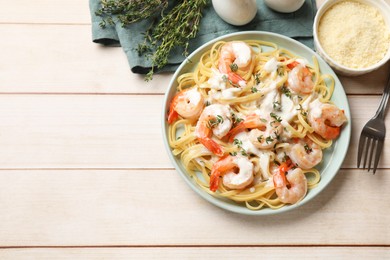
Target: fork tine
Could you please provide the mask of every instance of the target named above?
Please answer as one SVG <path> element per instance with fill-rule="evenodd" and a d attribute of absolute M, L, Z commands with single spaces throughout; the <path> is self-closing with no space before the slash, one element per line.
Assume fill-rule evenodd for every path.
<path fill-rule="evenodd" d="M 371 167 L 373 156 L 373 154 L 376 153 L 377 149 L 376 150 L 378 140 L 373 138 L 372 137 L 371 141 L 370 154 L 368 164 L 368 171 L 372 170 L 371 169 Z"/>
<path fill-rule="evenodd" d="M 363 152 L 365 147 L 366 141 L 366 136 L 362 135 L 361 135 L 359 140 L 358 155 L 357 167 L 359 168 L 360 166 L 360 164 Z"/>
<path fill-rule="evenodd" d="M 364 154 L 364 155 L 363 169 L 366 169 L 366 164 L 368 155 L 371 147 L 371 143 L 372 139 L 368 137 L 367 136 L 366 142 Z"/>
<path fill-rule="evenodd" d="M 374 165 L 373 174 L 375 174 L 379 161 L 383 146 L 384 141 L 382 140 L 378 140 L 378 144 L 376 149 L 375 160 Z"/>

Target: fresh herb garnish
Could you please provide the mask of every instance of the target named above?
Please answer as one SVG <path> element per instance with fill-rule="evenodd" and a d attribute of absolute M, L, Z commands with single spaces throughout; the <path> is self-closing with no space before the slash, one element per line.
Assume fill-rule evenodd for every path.
<path fill-rule="evenodd" d="M 242 146 L 242 141 L 238 139 L 234 139 L 233 142 L 233 144 L 237 146 L 239 148 L 243 147 Z"/>
<path fill-rule="evenodd" d="M 277 116 L 275 113 L 271 112 L 270 115 L 270 116 L 276 120 L 277 122 L 281 122 L 282 121 L 281 117 Z"/>
<path fill-rule="evenodd" d="M 273 104 L 273 109 L 277 111 L 281 111 L 282 108 L 280 102 L 276 101 L 274 101 Z"/>
<path fill-rule="evenodd" d="M 243 119 L 238 117 L 236 114 L 232 113 L 233 126 L 234 125 L 235 125 L 243 121 Z"/>
<path fill-rule="evenodd" d="M 224 83 L 225 81 L 225 84 L 228 80 L 228 76 L 226 75 L 222 75 L 222 79 Z"/>
<path fill-rule="evenodd" d="M 121 23 L 123 27 L 136 22 L 150 17 L 156 13 L 161 11 L 165 9 L 168 5 L 168 0 L 151 0 L 147 1 L 139 0 L 101 0 L 101 7 L 95 12 L 96 16 L 100 16 L 103 20 L 99 24 L 101 28 L 106 28 L 106 25 L 115 25 L 114 17 L 116 14 L 117 20 Z"/>
<path fill-rule="evenodd" d="M 291 98 L 291 91 L 288 89 L 289 88 L 283 85 L 281 88 L 281 92 L 287 96 L 287 97 Z"/>
<path fill-rule="evenodd" d="M 230 63 L 230 68 L 232 72 L 236 72 L 238 69 L 238 65 L 236 63 L 232 63 L 231 65 Z"/>
<path fill-rule="evenodd" d="M 222 124 L 224 121 L 223 117 L 219 115 L 217 115 L 216 118 L 215 118 L 208 120 L 208 124 L 210 128 L 212 128 L 219 124 Z"/>
<path fill-rule="evenodd" d="M 266 139 L 266 143 L 268 144 L 273 142 L 275 140 L 270 136 L 269 135 Z"/>
<path fill-rule="evenodd" d="M 299 104 L 299 108 L 296 109 L 299 111 L 300 111 L 301 115 L 305 117 L 307 116 L 307 112 L 304 110 L 301 104 Z"/>
<path fill-rule="evenodd" d="M 146 1 L 138 0 L 101 0 L 101 7 L 96 14 L 104 19 L 100 25 L 103 29 L 107 23 L 111 24 L 115 24 L 113 16 L 117 16 L 123 27 L 140 20 L 148 18 L 156 17 L 149 27 L 144 33 L 144 42 L 139 45 L 137 49 L 140 55 L 145 55 L 151 60 L 151 69 L 146 76 L 145 80 L 151 80 L 155 71 L 162 68 L 168 63 L 168 59 L 171 53 L 179 48 L 183 49 L 182 56 L 188 56 L 189 43 L 191 39 L 195 38 L 198 32 L 203 9 L 207 6 L 210 0 L 185 0 L 179 1 L 173 5 L 172 9 L 166 12 L 168 5 L 168 0 L 150 0 Z"/>
<path fill-rule="evenodd" d="M 312 152 L 312 148 L 309 147 L 307 143 L 306 145 L 305 143 L 304 148 L 306 152 L 307 154 L 308 152 L 308 154 Z"/>
<path fill-rule="evenodd" d="M 255 81 L 256 84 L 260 84 L 261 80 L 260 82 L 260 74 L 258 73 L 254 75 Z"/>

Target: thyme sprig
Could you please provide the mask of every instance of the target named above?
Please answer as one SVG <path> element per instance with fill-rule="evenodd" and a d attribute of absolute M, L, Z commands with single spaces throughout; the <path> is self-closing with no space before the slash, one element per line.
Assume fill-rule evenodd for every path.
<path fill-rule="evenodd" d="M 100 27 L 105 28 L 107 24 L 111 25 L 115 25 L 114 17 L 115 15 L 123 27 L 136 22 L 150 17 L 156 13 L 165 9 L 168 5 L 168 0 L 147 0 L 149 1 L 141 0 L 101 0 L 101 7 L 94 13 L 98 16 L 102 17 L 102 21 L 100 23 Z"/>
<path fill-rule="evenodd" d="M 157 48 L 151 57 L 152 68 L 146 77 L 146 81 L 152 79 L 155 69 L 161 69 L 167 64 L 170 53 L 177 47 L 183 47 L 183 56 L 188 56 L 189 40 L 195 38 L 199 29 L 199 25 L 204 7 L 208 4 L 208 0 L 182 0 L 180 3 L 173 7 L 173 9 L 162 17 L 162 18 L 152 30 L 149 34 L 152 38 L 151 45 Z"/>
<path fill-rule="evenodd" d="M 121 23 L 123 27 L 141 20 L 152 17 L 156 18 L 147 31 L 144 32 L 144 42 L 140 43 L 136 49 L 139 55 L 144 55 L 151 60 L 151 69 L 144 80 L 151 80 L 155 71 L 162 68 L 167 65 L 170 54 L 178 47 L 183 48 L 183 56 L 188 56 L 189 48 L 189 41 L 196 37 L 198 31 L 203 9 L 208 4 L 210 0 L 182 0 L 176 1 L 172 8 L 168 7 L 168 0 L 101 0 L 101 7 L 95 14 L 103 18 L 100 25 L 103 29 L 108 25 L 113 25 L 117 22 L 116 19 Z M 158 12 L 162 12 L 160 16 L 157 16 Z M 170 9 L 170 11 L 165 10 Z"/>

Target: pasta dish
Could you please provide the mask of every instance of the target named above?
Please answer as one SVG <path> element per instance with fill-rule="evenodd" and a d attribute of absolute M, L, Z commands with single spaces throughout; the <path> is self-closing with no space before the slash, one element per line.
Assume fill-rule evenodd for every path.
<path fill-rule="evenodd" d="M 335 82 L 331 75 L 321 73 L 315 56 L 311 64 L 306 60 L 270 42 L 254 40 L 219 42 L 203 54 L 192 72 L 184 73 L 177 78 L 177 92 L 171 100 L 167 117 L 168 125 L 168 141 L 173 154 L 180 159 L 187 172 L 199 186 L 211 195 L 231 200 L 244 205 L 251 210 L 259 210 L 263 208 L 277 209 L 287 204 L 296 204 L 304 198 L 309 190 L 316 186 L 321 180 L 321 173 L 315 168 L 322 163 L 323 150 L 332 146 L 333 140 L 337 139 L 343 126 L 347 121 L 344 111 L 331 102 Z"/>

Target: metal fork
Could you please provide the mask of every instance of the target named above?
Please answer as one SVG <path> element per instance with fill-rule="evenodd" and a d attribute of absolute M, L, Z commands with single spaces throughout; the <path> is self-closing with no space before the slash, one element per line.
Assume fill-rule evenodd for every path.
<path fill-rule="evenodd" d="M 359 142 L 358 153 L 357 166 L 359 169 L 362 156 L 364 156 L 363 169 L 366 169 L 367 158 L 368 160 L 368 172 L 371 168 L 371 164 L 373 157 L 375 157 L 373 167 L 373 174 L 375 174 L 383 147 L 386 131 L 384 120 L 385 112 L 387 104 L 389 98 L 390 86 L 390 74 L 383 93 L 381 101 L 377 111 L 373 118 L 369 120 L 363 128 L 361 134 Z"/>

